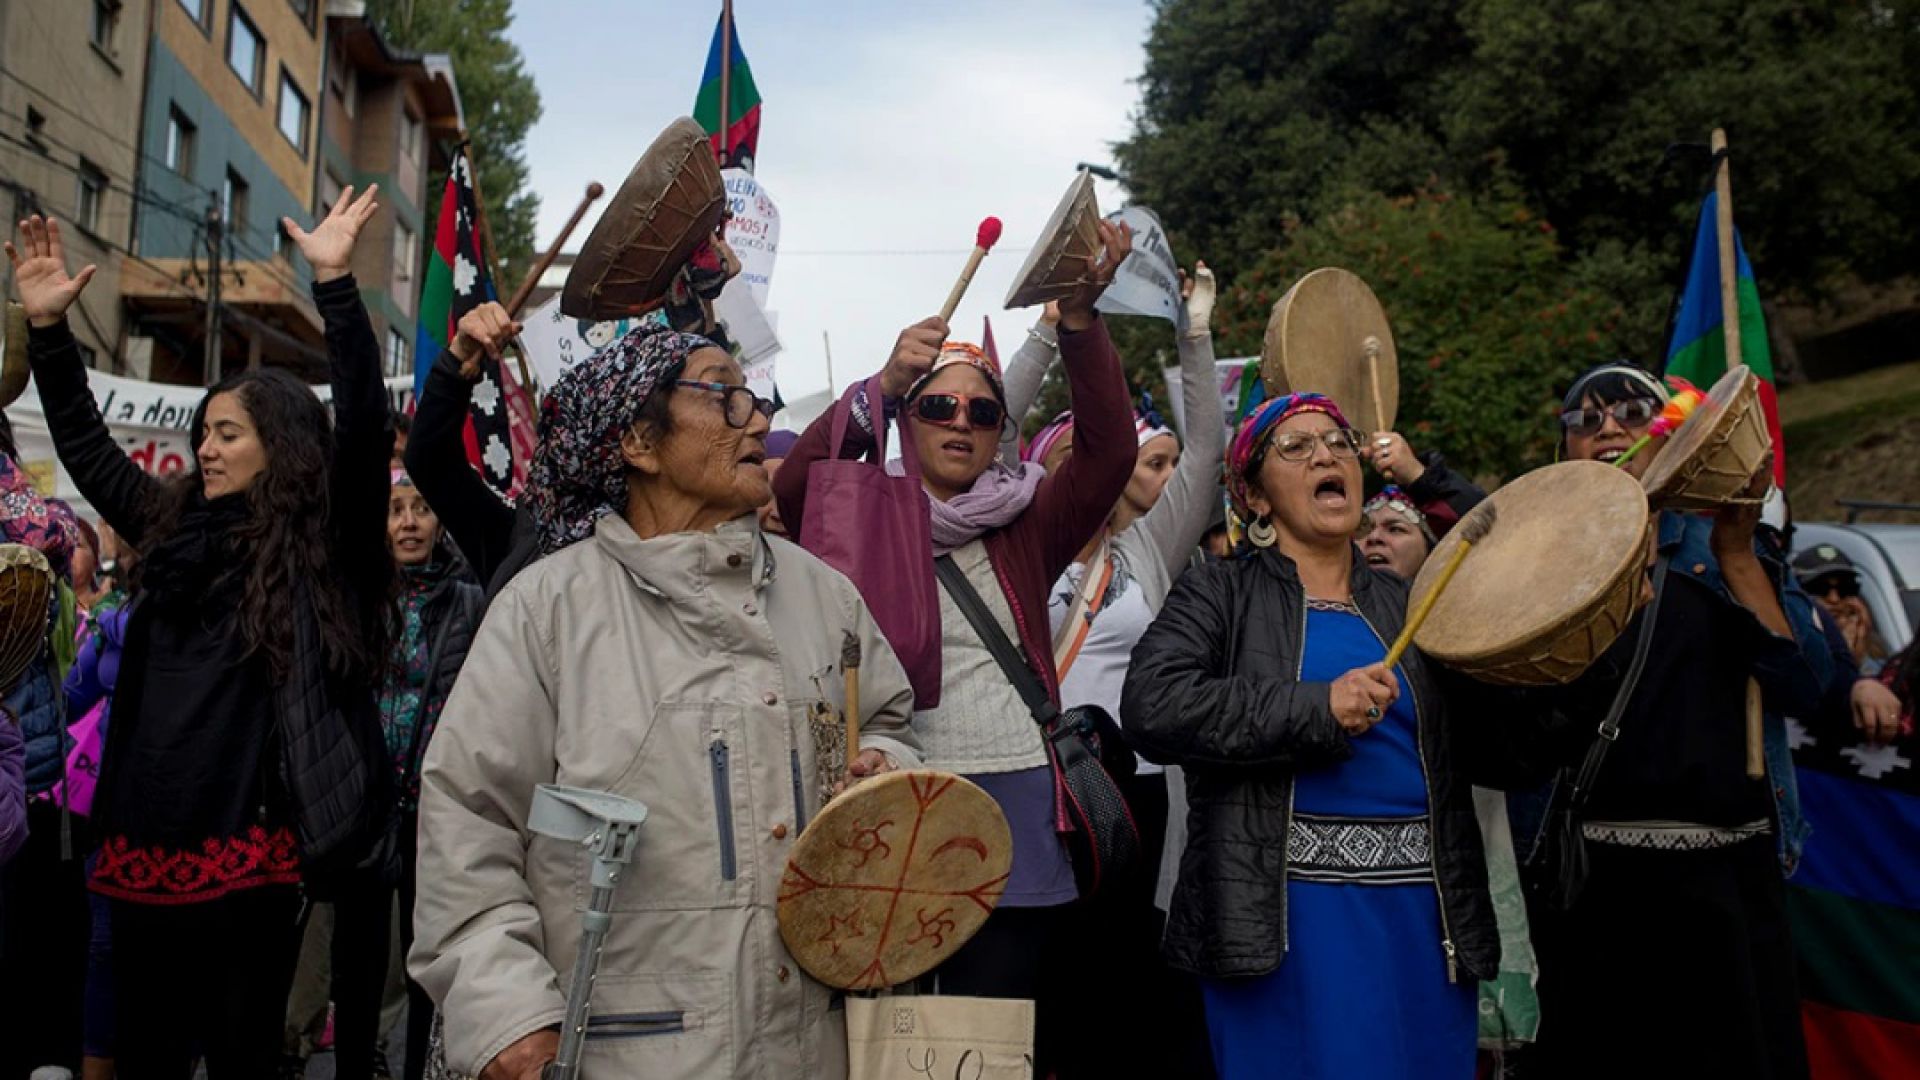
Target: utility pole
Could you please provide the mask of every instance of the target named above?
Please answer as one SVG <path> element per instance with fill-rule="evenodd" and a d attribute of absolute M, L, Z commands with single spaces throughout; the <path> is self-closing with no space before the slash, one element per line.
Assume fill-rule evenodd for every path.
<path fill-rule="evenodd" d="M 221 336 L 221 301 L 222 279 L 221 257 L 223 244 L 223 209 L 217 199 L 210 204 L 206 219 L 206 233 L 208 256 L 206 331 L 204 372 L 207 386 L 216 385 L 222 377 Z"/>

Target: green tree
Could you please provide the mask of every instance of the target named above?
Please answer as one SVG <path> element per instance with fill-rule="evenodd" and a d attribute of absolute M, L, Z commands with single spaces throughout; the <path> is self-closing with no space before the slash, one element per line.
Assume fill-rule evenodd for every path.
<path fill-rule="evenodd" d="M 368 11 L 391 44 L 409 51 L 447 53 L 452 59 L 470 139 L 478 191 L 496 248 L 503 292 L 510 290 L 532 261 L 539 196 L 529 189 L 529 171 L 525 156 L 525 136 L 541 114 L 540 96 L 519 49 L 506 37 L 513 20 L 509 0 L 369 0 Z M 445 177 L 442 171 L 431 178 L 426 209 L 430 229 L 436 220 Z"/>

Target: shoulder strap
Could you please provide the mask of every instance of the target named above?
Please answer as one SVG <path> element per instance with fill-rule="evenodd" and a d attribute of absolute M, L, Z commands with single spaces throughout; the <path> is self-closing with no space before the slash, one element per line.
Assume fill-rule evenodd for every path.
<path fill-rule="evenodd" d="M 1075 591 L 1074 598 L 1054 640 L 1054 660 L 1057 676 L 1064 680 L 1090 633 L 1092 622 L 1102 608 L 1115 571 L 1115 558 L 1109 541 L 1103 538 L 1094 556 L 1086 566 L 1080 588 Z"/>
<path fill-rule="evenodd" d="M 1648 657 L 1668 576 L 1670 556 L 1662 553 L 1653 572 L 1653 598 L 1645 609 L 1630 666 L 1605 717 L 1597 729 L 1597 736 L 1590 746 L 1573 781 L 1568 796 L 1568 806 L 1577 815 L 1583 808 L 1590 795 L 1608 751 L 1619 735 L 1619 724 L 1634 694 Z"/>
<path fill-rule="evenodd" d="M 1037 676 L 950 555 L 941 555 L 934 560 L 937 577 L 1020 695 L 1036 722 L 1045 729 L 1059 713 Z"/>

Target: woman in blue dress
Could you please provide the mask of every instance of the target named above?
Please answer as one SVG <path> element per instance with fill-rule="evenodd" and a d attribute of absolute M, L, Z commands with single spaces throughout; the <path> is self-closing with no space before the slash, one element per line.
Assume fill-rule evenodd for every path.
<path fill-rule="evenodd" d="M 1190 829 L 1163 944 L 1170 962 L 1201 977 L 1213 1050 L 1222 1077 L 1471 1078 L 1475 1062 L 1475 982 L 1495 974 L 1499 947 L 1465 763 L 1467 717 L 1452 723 L 1433 669 L 1414 651 L 1390 672 L 1380 663 L 1405 618 L 1408 584 L 1367 564 L 1352 545 L 1363 514 L 1358 438 L 1330 399 L 1300 393 L 1268 401 L 1245 420 L 1228 450 L 1228 491 L 1251 541 L 1240 557 L 1185 573 L 1134 653 L 1123 700 L 1124 727 L 1144 757 L 1186 768 Z"/>

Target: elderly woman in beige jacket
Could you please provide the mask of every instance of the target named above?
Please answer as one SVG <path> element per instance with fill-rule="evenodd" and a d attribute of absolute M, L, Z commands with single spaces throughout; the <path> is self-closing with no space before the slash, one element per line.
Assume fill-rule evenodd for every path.
<path fill-rule="evenodd" d="M 526 816 L 536 784 L 554 782 L 635 797 L 650 807 L 631 869 L 620 884 L 593 1002 L 584 1073 L 587 1078 L 844 1078 L 845 1028 L 831 991 L 807 978 L 784 948 L 775 919 L 776 891 L 789 849 L 823 798 L 808 711 L 843 682 L 836 667 L 846 630 L 862 641 L 862 751 L 854 777 L 917 764 L 908 680 L 851 583 L 797 547 L 762 534 L 753 511 L 771 496 L 763 459 L 771 405 L 748 390 L 736 361 L 702 338 L 650 327 L 635 330 L 560 379 L 546 404 L 527 495 L 545 557 L 519 574 L 493 602 L 425 757 L 419 831 L 419 889 L 410 970 L 442 1009 L 448 1065 L 486 1080 L 534 1080 L 553 1055 L 565 1005 L 559 976 L 573 964 L 588 862 L 579 848 L 529 833 Z M 483 337 L 504 336 L 505 314 L 491 307 Z"/>

